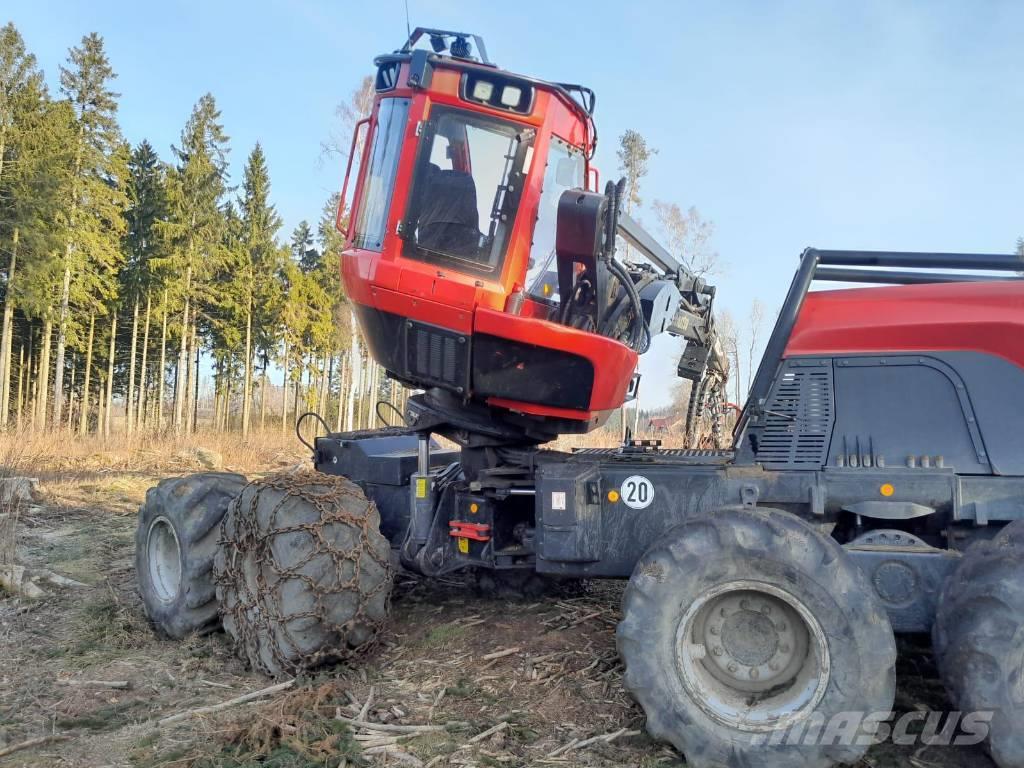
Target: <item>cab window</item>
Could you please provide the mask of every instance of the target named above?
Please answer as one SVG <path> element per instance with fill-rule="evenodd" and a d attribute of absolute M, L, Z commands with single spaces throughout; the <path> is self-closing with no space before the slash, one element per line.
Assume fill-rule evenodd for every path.
<path fill-rule="evenodd" d="M 555 248 L 558 204 L 562 194 L 565 190 L 582 188 L 584 183 L 585 164 L 582 152 L 558 137 L 552 137 L 548 150 L 541 197 L 539 203 L 525 284 L 529 295 L 534 298 L 552 302 L 558 302 L 558 289 L 557 268 Z"/>
<path fill-rule="evenodd" d="M 511 229 L 514 224 L 534 134 L 533 129 L 508 121 L 476 115 L 463 110 L 437 107 L 421 130 L 421 145 L 415 170 L 406 219 L 402 228 L 404 256 L 449 266 L 472 273 L 496 275 L 503 265 Z"/>

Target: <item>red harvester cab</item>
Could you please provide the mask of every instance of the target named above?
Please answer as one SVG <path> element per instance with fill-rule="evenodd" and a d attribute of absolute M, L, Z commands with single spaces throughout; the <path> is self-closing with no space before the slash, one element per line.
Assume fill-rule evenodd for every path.
<path fill-rule="evenodd" d="M 463 400 L 557 422 L 559 432 L 587 432 L 625 401 L 638 354 L 620 341 L 563 324 L 554 319 L 559 299 L 555 243 L 558 204 L 563 191 L 586 188 L 596 139 L 590 112 L 594 96 L 585 87 L 560 85 L 509 74 L 488 62 L 479 39 L 480 60 L 469 58 L 469 35 L 456 35 L 451 57 L 414 49 L 420 29 L 400 52 L 377 58 L 376 96 L 371 116 L 356 128 L 361 157 L 342 262 L 343 279 L 371 352 L 393 377 L 413 387 L 444 390 Z"/>

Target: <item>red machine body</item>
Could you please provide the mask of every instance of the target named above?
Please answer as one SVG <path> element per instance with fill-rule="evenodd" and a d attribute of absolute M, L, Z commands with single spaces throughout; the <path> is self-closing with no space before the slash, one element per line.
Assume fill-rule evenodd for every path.
<path fill-rule="evenodd" d="M 582 188 L 597 175 L 589 162 L 597 139 L 589 111 L 563 86 L 508 74 L 485 62 L 404 50 L 378 59 L 377 94 L 372 113 L 353 139 L 353 150 L 362 143 L 359 170 L 350 209 L 342 199 L 338 227 L 348 235 L 342 258 L 343 281 L 373 355 L 393 377 L 415 387 L 445 389 L 456 397 L 530 417 L 560 420 L 559 432 L 591 430 L 624 401 L 638 361 L 637 353 L 621 342 L 553 321 L 557 297 L 553 263 L 557 200 L 565 189 Z"/>
<path fill-rule="evenodd" d="M 893 354 L 910 352 L 973 351 L 996 355 L 1024 369 L 1024 280 L 970 283 L 964 282 L 811 292 L 807 295 L 786 349 L 785 356 L 848 354 Z"/>

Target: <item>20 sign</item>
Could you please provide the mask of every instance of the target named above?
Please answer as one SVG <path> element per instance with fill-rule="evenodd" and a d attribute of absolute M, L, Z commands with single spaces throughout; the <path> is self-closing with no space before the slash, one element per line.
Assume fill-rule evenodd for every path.
<path fill-rule="evenodd" d="M 620 489 L 620 497 L 627 506 L 634 509 L 644 509 L 652 503 L 654 496 L 654 485 L 648 478 L 638 475 L 634 475 L 626 478 L 622 483 Z"/>

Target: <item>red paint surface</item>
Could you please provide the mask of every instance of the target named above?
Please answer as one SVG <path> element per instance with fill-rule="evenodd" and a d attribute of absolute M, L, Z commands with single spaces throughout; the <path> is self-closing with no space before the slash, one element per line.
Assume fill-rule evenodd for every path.
<path fill-rule="evenodd" d="M 995 282 L 883 287 L 815 292 L 808 294 L 786 350 L 786 356 L 944 351 L 974 351 L 999 356 L 1024 368 L 1024 281 Z"/>

